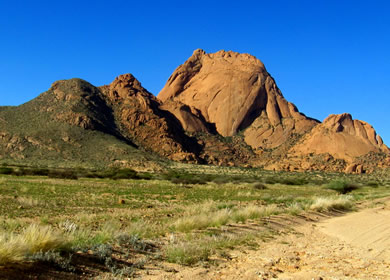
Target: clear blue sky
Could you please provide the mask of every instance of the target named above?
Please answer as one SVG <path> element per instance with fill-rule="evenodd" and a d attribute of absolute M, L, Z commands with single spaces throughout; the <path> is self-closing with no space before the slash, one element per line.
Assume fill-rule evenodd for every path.
<path fill-rule="evenodd" d="M 390 128 L 389 124 L 390 102 L 390 4 L 385 1 L 335 1 L 331 0 L 239 1 L 76 1 L 16 1 L 0 0 L 0 105 L 19 105 L 33 98 L 50 87 L 55 80 L 80 77 L 96 85 L 109 84 L 118 74 L 131 73 L 139 79 L 145 88 L 155 94 L 159 92 L 174 69 L 191 55 L 194 49 L 201 48 L 208 52 L 214 52 L 222 49 L 249 53 L 262 60 L 282 91 L 286 99 L 296 104 L 300 111 L 321 121 L 330 114 L 348 112 L 355 118 L 369 122 L 384 139 L 390 145 Z"/>

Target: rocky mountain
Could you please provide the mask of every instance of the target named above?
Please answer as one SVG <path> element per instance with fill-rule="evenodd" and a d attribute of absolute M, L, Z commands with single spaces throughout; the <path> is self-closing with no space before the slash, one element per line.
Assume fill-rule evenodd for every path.
<path fill-rule="evenodd" d="M 128 166 L 140 169 L 159 169 L 167 159 L 191 163 L 220 165 L 255 166 L 278 170 L 327 170 L 360 172 L 364 170 L 371 171 L 377 166 L 390 167 L 390 151 L 370 125 L 362 121 L 353 120 L 349 114 L 331 115 L 322 123 L 299 112 L 295 105 L 286 100 L 261 61 L 248 54 L 220 51 L 211 55 L 197 49 L 186 62 L 175 70 L 157 97 L 147 91 L 132 74 L 118 76 L 111 84 L 97 87 L 81 79 L 64 80 L 53 83 L 49 90 L 23 105 L 15 107 L 0 107 L 0 162 L 9 163 L 60 166 Z"/>
<path fill-rule="evenodd" d="M 318 123 L 318 121 L 308 118 L 297 110 L 294 104 L 286 101 L 274 80 L 266 70 L 262 62 L 249 54 L 242 54 L 222 51 L 212 54 L 207 54 L 202 50 L 197 49 L 193 54 L 184 64 L 178 67 L 170 77 L 165 86 L 157 96 L 162 101 L 165 107 L 177 116 L 177 111 L 170 109 L 175 107 L 177 103 L 184 104 L 201 114 L 201 118 L 210 124 L 214 124 L 218 133 L 223 136 L 233 136 L 240 132 L 244 134 L 245 142 L 254 148 L 274 148 L 289 140 L 292 135 L 296 134 L 301 135 L 308 131 Z M 193 130 L 203 131 L 203 126 L 192 127 Z M 185 120 L 181 119 L 183 127 L 189 126 Z"/>
<path fill-rule="evenodd" d="M 350 114 L 345 113 L 337 115 L 331 115 L 309 132 L 304 135 L 293 145 L 289 149 L 272 151 L 271 156 L 263 156 L 268 159 L 263 163 L 267 169 L 274 170 L 320 170 L 343 171 L 350 173 L 356 173 L 371 172 L 378 168 L 390 167 L 390 149 L 383 142 L 380 136 L 378 136 L 372 126 L 363 121 L 357 120 L 353 120 Z"/>
<path fill-rule="evenodd" d="M 374 153 L 389 155 L 389 150 L 371 126 L 364 122 L 352 119 L 349 114 L 331 115 L 322 124 L 318 121 L 308 117 L 298 111 L 295 105 L 286 100 L 262 62 L 252 55 L 221 51 L 211 54 L 207 54 L 202 50 L 197 49 L 187 61 L 175 70 L 158 96 L 166 110 L 177 116 L 184 128 L 190 127 L 189 131 L 205 131 L 204 124 L 215 125 L 217 132 L 223 136 L 242 135 L 245 143 L 251 146 L 258 156 L 251 161 L 251 165 L 259 165 L 271 169 L 297 170 L 318 169 L 335 170 L 340 171 L 359 157 Z M 204 122 L 197 126 L 189 125 L 185 118 L 180 118 L 178 112 L 174 108 L 183 103 Z"/>
<path fill-rule="evenodd" d="M 63 166 L 94 166 L 99 165 L 108 166 L 155 167 L 166 158 L 191 163 L 209 163 L 223 165 L 233 165 L 232 160 L 236 156 L 234 163 L 242 164 L 253 154 L 250 148 L 244 145 L 236 145 L 214 134 L 209 134 L 209 129 L 205 127 L 206 134 L 196 137 L 186 134 L 179 120 L 171 113 L 161 108 L 161 102 L 144 88 L 130 73 L 118 77 L 109 85 L 96 87 L 81 79 L 60 80 L 54 83 L 50 89 L 28 103 L 15 107 L 0 107 L 0 161 L 12 163 Z M 202 123 L 195 111 L 191 112 L 188 106 L 183 105 L 176 108 L 183 113 L 184 119 Z"/>

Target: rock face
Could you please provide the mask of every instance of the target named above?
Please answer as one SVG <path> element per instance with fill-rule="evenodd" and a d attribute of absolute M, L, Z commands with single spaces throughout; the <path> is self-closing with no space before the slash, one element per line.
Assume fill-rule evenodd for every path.
<path fill-rule="evenodd" d="M 114 117 L 119 128 L 120 134 L 134 142 L 138 145 L 148 149 L 161 155 L 176 160 L 184 160 L 190 162 L 196 162 L 196 155 L 188 151 L 193 150 L 197 150 L 196 143 L 186 136 L 179 122 L 169 113 L 159 109 L 160 103 L 154 96 L 141 86 L 141 84 L 132 74 L 127 74 L 117 77 L 110 85 L 100 87 L 100 89 L 107 100 L 107 102 L 114 112 Z"/>
<path fill-rule="evenodd" d="M 335 158 L 344 159 L 349 162 L 353 162 L 353 159 L 371 152 L 378 153 L 389 153 L 389 149 L 383 142 L 380 136 L 376 134 L 376 133 L 372 126 L 363 121 L 357 120 L 353 120 L 351 114 L 343 113 L 345 114 L 331 115 L 325 119 L 323 123 L 318 125 L 314 128 L 306 135 L 291 149 L 290 154 L 298 154 L 302 155 L 311 153 L 320 154 L 328 153 Z"/>
<path fill-rule="evenodd" d="M 215 132 L 215 127 L 205 121 L 200 111 L 195 108 L 191 106 L 186 105 L 178 101 L 168 101 L 161 106 L 160 105 L 160 109 L 167 111 L 173 114 L 181 124 L 184 130 L 190 132 L 203 132 L 208 133 Z"/>
<path fill-rule="evenodd" d="M 157 97 L 165 104 L 179 102 L 197 110 L 207 123 L 215 124 L 216 130 L 221 136 L 232 136 L 245 129 L 245 141 L 254 148 L 272 148 L 280 145 L 287 140 L 292 133 L 302 134 L 309 130 L 319 122 L 308 118 L 301 114 L 293 104 L 285 100 L 274 80 L 268 73 L 260 60 L 248 54 L 241 54 L 230 51 L 221 51 L 211 54 L 207 54 L 202 50 L 197 49 L 185 63 L 177 68 Z M 194 127 L 188 124 L 185 119 L 181 119 L 182 127 L 190 127 L 194 131 Z M 172 114 L 178 115 L 175 111 L 171 110 Z M 196 130 L 203 131 L 200 127 Z"/>

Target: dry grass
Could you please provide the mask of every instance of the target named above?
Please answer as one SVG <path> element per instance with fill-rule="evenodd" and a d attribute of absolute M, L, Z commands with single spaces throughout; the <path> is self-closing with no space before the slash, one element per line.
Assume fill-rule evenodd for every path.
<path fill-rule="evenodd" d="M 322 212 L 324 211 L 337 210 L 351 210 L 354 206 L 353 197 L 348 195 L 346 196 L 324 197 L 320 197 L 316 198 L 310 207 L 311 210 Z"/>
<path fill-rule="evenodd" d="M 232 214 L 231 220 L 235 222 L 244 222 L 249 219 L 256 219 L 269 216 L 276 214 L 277 214 L 282 211 L 276 207 L 278 206 L 275 205 L 263 206 L 250 205 L 243 208 L 239 209 Z"/>
<path fill-rule="evenodd" d="M 212 181 L 206 184 L 178 185 L 165 180 L 115 180 L 83 178 L 77 181 L 54 179 L 7 176 L 0 176 L 0 251 L 1 263 L 32 261 L 34 246 L 26 242 L 26 229 L 30 223 L 45 223 L 59 229 L 63 234 L 50 230 L 59 239 L 53 243 L 69 240 L 71 251 L 85 251 L 103 244 L 117 245 L 117 237 L 122 234 L 160 244 L 157 254 L 164 254 L 167 260 L 187 264 L 212 258 L 222 250 L 247 244 L 246 236 L 241 236 L 236 232 L 231 236 L 218 236 L 233 228 L 225 225 L 237 223 L 245 223 L 280 213 L 295 215 L 307 210 L 320 211 L 328 211 L 334 209 L 351 210 L 354 201 L 381 196 L 389 195 L 389 190 L 381 180 L 377 188 L 369 187 L 356 176 L 349 179 L 364 187 L 348 196 L 334 194 L 335 192 L 317 184 L 300 185 L 266 184 L 266 188 L 253 186 L 257 182 L 264 182 L 264 178 L 280 176 L 286 177 L 297 176 L 292 174 L 277 174 L 258 171 L 246 174 L 247 170 L 221 169 L 226 173 L 227 183 L 218 184 Z M 232 173 L 237 178 L 241 173 L 250 176 L 243 181 L 233 180 Z M 41 250 L 56 250 L 56 246 L 48 244 Z M 118 198 L 125 199 L 125 204 L 118 203 Z M 309 176 L 312 181 L 318 177 L 314 174 Z M 247 182 L 253 174 L 255 182 Z M 362 177 L 362 180 L 380 180 Z M 220 169 L 216 168 L 215 174 L 219 174 Z M 335 179 L 330 177 L 323 182 Z M 198 170 L 197 176 L 204 171 Z M 41 243 L 34 238 L 33 242 Z M 171 241 L 166 240 L 171 235 Z M 44 234 L 40 239 L 45 239 Z"/>
<path fill-rule="evenodd" d="M 280 213 L 282 211 L 275 206 L 277 205 L 261 206 L 250 205 L 243 208 L 235 209 L 224 208 L 219 210 L 215 211 L 204 212 L 197 215 L 185 216 L 176 220 L 173 225 L 175 229 L 180 232 L 188 232 L 192 230 L 198 229 L 198 230 L 207 228 L 212 227 L 219 227 L 227 224 L 231 222 L 244 222 L 250 219 L 256 219 Z"/>
<path fill-rule="evenodd" d="M 303 212 L 307 207 L 306 205 L 299 203 L 295 202 L 293 203 L 288 207 L 287 212 L 292 215 L 297 215 Z"/>
<path fill-rule="evenodd" d="M 231 210 L 226 208 L 213 212 L 205 212 L 197 215 L 187 216 L 178 219 L 173 225 L 176 230 L 182 232 L 187 232 L 196 229 L 204 229 L 210 227 L 216 226 L 216 227 L 224 225 L 229 221 L 231 214 Z"/>
<path fill-rule="evenodd" d="M 204 261 L 208 259 L 211 253 L 211 248 L 204 244 L 200 244 L 187 242 L 186 243 L 182 243 L 171 245 L 166 247 L 165 252 L 166 257 L 168 262 L 177 263 L 185 265 L 192 265 L 200 261 Z"/>
<path fill-rule="evenodd" d="M 174 241 L 163 249 L 166 258 L 169 262 L 178 263 L 184 265 L 193 265 L 199 262 L 206 261 L 208 260 L 210 256 L 215 255 L 217 252 L 222 253 L 226 250 L 242 245 L 256 246 L 256 240 L 267 232 L 257 233 L 249 233 L 245 233 L 235 234 L 224 233 L 210 236 L 204 236 L 190 235 L 185 238 L 187 239 L 176 242 Z"/>
<path fill-rule="evenodd" d="M 42 204 L 39 200 L 31 198 L 32 197 L 18 197 L 17 200 L 20 204 L 22 206 L 26 208 L 34 207 Z"/>
<path fill-rule="evenodd" d="M 27 260 L 29 256 L 31 256 L 39 252 L 46 252 L 52 250 L 65 249 L 69 243 L 69 240 L 63 235 L 53 230 L 51 227 L 32 224 L 19 234 L 0 233 L 0 265 L 4 265 L 12 263 L 19 263 Z"/>
<path fill-rule="evenodd" d="M 199 203 L 189 205 L 185 208 L 183 209 L 183 213 L 184 211 L 186 215 L 192 215 L 200 213 L 208 213 L 214 211 L 215 211 L 218 209 L 218 205 L 215 201 L 211 200 L 206 200 L 206 201 Z"/>

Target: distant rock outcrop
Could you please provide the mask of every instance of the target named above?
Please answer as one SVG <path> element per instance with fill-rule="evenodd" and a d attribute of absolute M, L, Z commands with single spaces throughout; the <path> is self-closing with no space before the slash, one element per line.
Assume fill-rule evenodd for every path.
<path fill-rule="evenodd" d="M 254 148 L 271 148 L 276 147 L 287 141 L 291 134 L 302 134 L 309 130 L 319 122 L 308 118 L 299 112 L 293 104 L 285 100 L 274 80 L 267 72 L 262 62 L 253 56 L 229 51 L 221 51 L 211 54 L 207 54 L 202 50 L 197 49 L 185 63 L 177 68 L 157 97 L 165 104 L 179 102 L 197 110 L 207 123 L 215 124 L 217 132 L 223 136 L 232 136 L 245 129 L 245 141 Z M 189 124 L 186 119 L 182 118 L 181 122 L 183 126 L 194 130 L 194 126 Z M 177 116 L 178 114 L 171 107 L 166 108 Z M 197 126 L 198 131 L 204 130 L 202 126 Z"/>
<path fill-rule="evenodd" d="M 344 159 L 349 162 L 351 162 L 356 158 L 372 152 L 380 152 L 389 153 L 389 149 L 383 142 L 380 136 L 376 134 L 376 132 L 372 126 L 363 121 L 357 120 L 353 120 L 351 114 L 343 113 L 345 114 L 331 115 L 325 119 L 323 123 L 318 125 L 314 128 L 306 135 L 291 149 L 290 154 L 311 154 L 309 153 L 322 154 L 327 153 L 331 155 L 335 158 Z"/>

